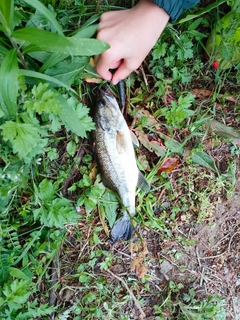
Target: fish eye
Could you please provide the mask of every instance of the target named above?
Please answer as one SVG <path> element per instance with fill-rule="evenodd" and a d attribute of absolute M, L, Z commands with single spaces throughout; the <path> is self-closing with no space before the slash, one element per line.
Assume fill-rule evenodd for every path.
<path fill-rule="evenodd" d="M 98 101 L 98 106 L 101 108 L 105 107 L 106 104 L 104 99 L 98 99 L 97 103 Z"/>

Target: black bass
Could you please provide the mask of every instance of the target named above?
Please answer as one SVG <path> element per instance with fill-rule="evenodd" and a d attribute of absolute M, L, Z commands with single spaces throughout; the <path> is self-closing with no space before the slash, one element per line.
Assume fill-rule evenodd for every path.
<path fill-rule="evenodd" d="M 122 238 L 129 240 L 133 233 L 130 217 L 135 215 L 135 194 L 137 186 L 146 192 L 150 188 L 148 183 L 137 167 L 135 155 L 130 132 L 126 122 L 119 108 L 118 103 L 108 87 L 95 89 L 96 99 L 92 108 L 92 113 L 96 128 L 92 135 L 94 146 L 94 151 L 102 179 L 105 185 L 117 193 L 126 209 L 123 213 L 123 216 L 114 225 L 111 231 L 111 240 L 116 241 Z"/>

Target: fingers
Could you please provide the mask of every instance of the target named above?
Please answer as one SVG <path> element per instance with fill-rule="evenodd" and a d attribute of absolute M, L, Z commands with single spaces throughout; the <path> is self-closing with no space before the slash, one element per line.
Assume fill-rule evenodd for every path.
<path fill-rule="evenodd" d="M 112 77 L 111 82 L 115 85 L 120 81 L 126 78 L 132 71 L 136 70 L 139 66 L 138 66 L 134 63 L 135 64 L 131 64 L 131 60 L 130 62 L 127 60 L 123 60 L 119 67 L 118 68 L 115 72 Z"/>

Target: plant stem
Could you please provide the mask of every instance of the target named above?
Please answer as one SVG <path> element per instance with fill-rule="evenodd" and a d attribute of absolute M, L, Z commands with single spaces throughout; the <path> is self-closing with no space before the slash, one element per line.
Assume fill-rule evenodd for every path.
<path fill-rule="evenodd" d="M 29 69 L 27 65 L 23 55 L 20 50 L 17 44 L 14 40 L 11 40 L 11 42 L 13 46 L 17 51 L 18 56 L 21 61 L 24 68 L 28 70 Z"/>

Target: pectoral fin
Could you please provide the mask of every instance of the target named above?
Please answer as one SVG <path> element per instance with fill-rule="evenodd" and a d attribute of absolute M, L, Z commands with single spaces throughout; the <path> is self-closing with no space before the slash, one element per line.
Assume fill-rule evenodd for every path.
<path fill-rule="evenodd" d="M 116 140 L 116 145 L 118 153 L 121 154 L 125 152 L 126 152 L 126 139 L 125 134 L 119 131 L 117 131 Z"/>
<path fill-rule="evenodd" d="M 139 141 L 135 134 L 130 130 L 131 139 L 134 146 L 135 147 L 139 147 Z"/>
<path fill-rule="evenodd" d="M 137 186 L 140 190 L 146 193 L 147 192 L 150 190 L 150 185 L 146 179 L 140 171 L 139 171 L 138 175 L 138 179 Z"/>

